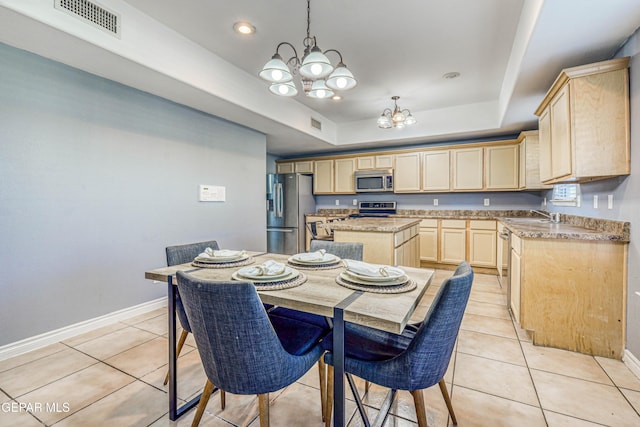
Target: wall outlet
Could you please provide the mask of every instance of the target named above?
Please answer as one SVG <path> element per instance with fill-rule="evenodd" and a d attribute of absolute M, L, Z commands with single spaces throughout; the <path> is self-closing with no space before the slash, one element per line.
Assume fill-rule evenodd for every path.
<path fill-rule="evenodd" d="M 545 197 L 544 196 L 542 206 L 543 208 L 547 206 L 547 198 Z"/>
<path fill-rule="evenodd" d="M 340 203 L 339 199 L 336 199 L 335 201 L 335 205 L 338 206 L 340 205 Z"/>
<path fill-rule="evenodd" d="M 439 202 L 437 198 L 434 198 L 433 201 L 433 206 L 438 206 L 439 204 Z"/>
<path fill-rule="evenodd" d="M 593 208 L 596 209 L 598 208 L 598 195 L 594 195 L 593 198 Z"/>
<path fill-rule="evenodd" d="M 485 198 L 484 201 L 484 206 L 490 206 L 490 200 L 489 198 Z"/>
<path fill-rule="evenodd" d="M 608 195 L 608 209 L 613 209 L 613 195 Z"/>
<path fill-rule="evenodd" d="M 358 204 L 358 203 L 357 199 L 353 199 L 352 204 L 354 205 L 352 206 L 357 206 Z"/>

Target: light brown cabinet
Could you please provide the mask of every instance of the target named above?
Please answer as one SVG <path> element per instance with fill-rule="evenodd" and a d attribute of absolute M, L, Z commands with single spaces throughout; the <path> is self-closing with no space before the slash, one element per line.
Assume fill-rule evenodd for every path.
<path fill-rule="evenodd" d="M 281 162 L 276 164 L 276 172 L 280 174 L 288 173 L 292 173 L 313 174 L 313 161 L 300 161 L 298 162 Z"/>
<path fill-rule="evenodd" d="M 295 171 L 295 163 L 293 162 L 285 162 L 281 163 L 277 163 L 276 168 L 276 173 L 281 174 L 290 173 L 294 173 Z"/>
<path fill-rule="evenodd" d="M 472 266 L 487 267 L 496 267 L 497 263 L 496 259 L 497 253 L 496 224 L 496 220 L 469 220 L 469 262 Z"/>
<path fill-rule="evenodd" d="M 423 152 L 423 161 L 422 188 L 425 191 L 450 191 L 450 150 L 435 150 Z"/>
<path fill-rule="evenodd" d="M 420 183 L 420 172 L 421 152 L 411 152 L 413 153 L 399 154 L 395 156 L 394 175 L 394 192 L 418 192 L 421 190 Z"/>
<path fill-rule="evenodd" d="M 354 184 L 355 158 L 347 158 L 345 159 L 336 159 L 334 166 L 335 170 L 334 193 L 343 194 L 351 194 L 355 193 Z"/>
<path fill-rule="evenodd" d="M 522 238 L 512 234 L 511 267 L 511 306 L 515 318 L 523 328 L 531 332 L 533 344 L 558 348 L 594 355 L 620 359 L 624 351 L 626 291 L 627 285 L 626 265 L 628 248 L 628 243 L 604 241 Z"/>
<path fill-rule="evenodd" d="M 543 184 L 540 178 L 540 159 L 539 136 L 538 131 L 525 131 L 520 133 L 518 140 L 519 144 L 519 188 L 523 190 L 535 190 L 552 188 L 552 186 Z"/>
<path fill-rule="evenodd" d="M 375 156 L 365 156 L 356 158 L 356 170 L 382 169 L 389 169 L 393 168 L 393 155 L 377 155 Z"/>
<path fill-rule="evenodd" d="M 441 220 L 440 237 L 439 260 L 441 263 L 452 264 L 458 264 L 466 259 L 466 220 Z"/>
<path fill-rule="evenodd" d="M 485 148 L 485 189 L 490 190 L 516 190 L 520 187 L 518 182 L 519 174 L 519 144 L 490 147 Z"/>
<path fill-rule="evenodd" d="M 476 147 L 472 148 L 451 149 L 452 175 L 452 190 L 483 190 L 484 164 L 483 157 L 484 151 L 482 147 Z"/>
<path fill-rule="evenodd" d="M 419 231 L 420 238 L 419 257 L 421 261 L 433 262 L 434 263 L 438 262 L 438 219 L 423 219 L 420 224 Z"/>
<path fill-rule="evenodd" d="M 629 58 L 621 58 L 563 70 L 558 77 L 535 113 L 539 116 L 540 160 L 540 170 L 541 180 L 548 184 L 560 182 L 583 182 L 630 174 L 629 97 L 628 64 Z"/>
<path fill-rule="evenodd" d="M 313 180 L 314 194 L 333 194 L 334 190 L 334 160 L 316 160 L 314 163 L 314 178 Z"/>

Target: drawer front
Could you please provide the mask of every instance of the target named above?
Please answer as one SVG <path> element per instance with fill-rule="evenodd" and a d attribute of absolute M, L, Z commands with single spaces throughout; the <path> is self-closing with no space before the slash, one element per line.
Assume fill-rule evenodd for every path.
<path fill-rule="evenodd" d="M 437 228 L 438 222 L 438 220 L 436 219 L 422 219 L 419 225 L 422 228 Z"/>
<path fill-rule="evenodd" d="M 496 230 L 496 223 L 498 223 L 494 220 L 471 220 L 470 223 L 470 229 L 491 230 Z"/>
<path fill-rule="evenodd" d="M 441 219 L 442 228 L 457 228 L 462 229 L 466 228 L 466 220 L 457 220 L 443 219 L 442 221 Z"/>

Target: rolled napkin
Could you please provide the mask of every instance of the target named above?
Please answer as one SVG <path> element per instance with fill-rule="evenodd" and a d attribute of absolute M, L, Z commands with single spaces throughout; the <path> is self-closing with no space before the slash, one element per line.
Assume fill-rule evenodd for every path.
<path fill-rule="evenodd" d="M 204 251 L 204 252 L 199 254 L 198 257 L 208 258 L 223 257 L 228 257 L 241 256 L 245 254 L 244 250 L 240 251 L 236 250 L 214 250 L 208 247 Z"/>
<path fill-rule="evenodd" d="M 315 261 L 322 261 L 326 252 L 326 250 L 322 249 L 319 250 L 314 252 L 302 253 L 295 255 L 295 259 L 299 260 L 300 261 L 308 261 L 306 262 Z"/>
<path fill-rule="evenodd" d="M 353 260 L 347 259 L 343 259 L 343 261 L 347 269 L 347 270 L 362 276 L 375 277 L 388 277 L 389 275 L 388 266 L 379 265 L 375 264 L 371 264 L 360 261 Z"/>
<path fill-rule="evenodd" d="M 244 274 L 251 276 L 273 276 L 278 275 L 284 273 L 286 266 L 282 263 L 277 262 L 272 260 L 268 260 L 262 264 L 250 267 L 243 270 Z"/>

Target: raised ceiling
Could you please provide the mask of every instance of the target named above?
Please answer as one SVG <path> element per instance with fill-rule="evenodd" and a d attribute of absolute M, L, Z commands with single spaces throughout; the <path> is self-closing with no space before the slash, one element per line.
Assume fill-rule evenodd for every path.
<path fill-rule="evenodd" d="M 50 3 L 31 6 L 20 0 L 0 0 L 0 37 L 2 41 L 241 124 L 267 134 L 267 152 L 284 155 L 373 148 L 505 135 L 538 127 L 533 113 L 560 69 L 610 58 L 640 24 L 640 8 L 635 0 L 583 0 L 579 2 L 545 0 L 394 0 L 311 0 L 311 31 L 322 49 L 337 48 L 360 83 L 340 101 L 310 99 L 303 96 L 285 99 L 273 95 L 256 75 L 281 41 L 289 41 L 301 52 L 306 29 L 306 4 L 304 0 L 235 1 L 183 0 L 179 2 L 162 0 L 101 0 L 95 2 L 122 15 L 122 38 L 116 39 L 53 9 Z M 400 95 L 399 106 L 410 109 L 419 123 L 408 129 L 378 129 L 375 122 L 382 109 L 392 106 L 391 95 Z M 237 35 L 231 26 L 238 21 L 250 21 L 258 30 L 251 37 Z M 311 117 L 322 122 L 321 133 L 310 127 Z M 462 75 L 456 79 L 444 79 L 443 74 L 455 71 Z"/>

